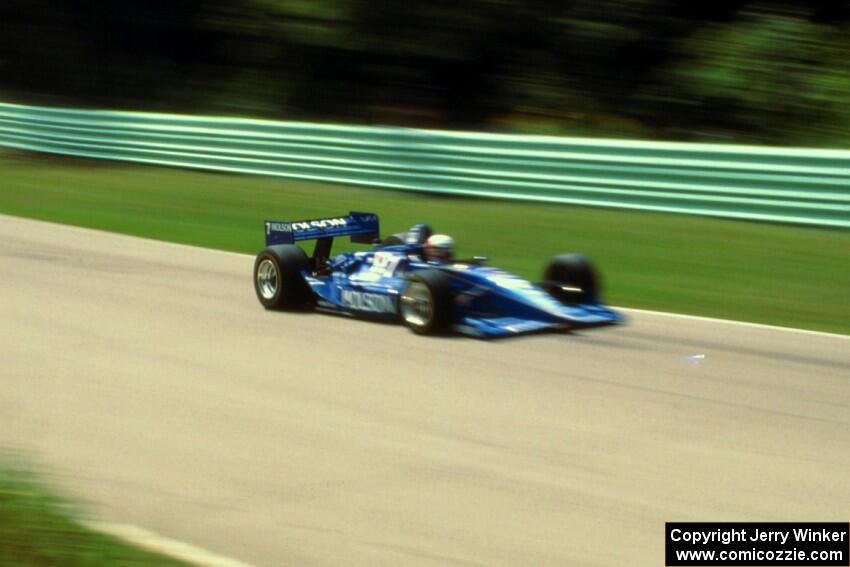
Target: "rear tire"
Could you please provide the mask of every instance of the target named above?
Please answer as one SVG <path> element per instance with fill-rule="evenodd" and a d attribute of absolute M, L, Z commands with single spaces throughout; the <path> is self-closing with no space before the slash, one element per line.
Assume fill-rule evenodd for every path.
<path fill-rule="evenodd" d="M 268 247 L 258 254 L 254 266 L 254 285 L 258 300 L 266 309 L 275 310 L 281 310 L 302 308 L 310 303 L 312 295 L 308 285 L 304 280 L 301 272 L 309 270 L 309 260 L 305 252 L 300 248 L 294 245 L 275 245 Z"/>
<path fill-rule="evenodd" d="M 437 270 L 422 270 L 411 275 L 406 286 L 399 299 L 399 305 L 402 322 L 415 333 L 425 335 L 439 334 L 448 330 L 452 322 L 452 300 L 449 277 Z"/>
<path fill-rule="evenodd" d="M 553 257 L 544 273 L 544 281 L 541 285 L 554 297 L 564 303 L 578 304 L 589 303 L 599 303 L 599 278 L 596 271 L 588 259 L 582 254 L 564 254 Z"/>

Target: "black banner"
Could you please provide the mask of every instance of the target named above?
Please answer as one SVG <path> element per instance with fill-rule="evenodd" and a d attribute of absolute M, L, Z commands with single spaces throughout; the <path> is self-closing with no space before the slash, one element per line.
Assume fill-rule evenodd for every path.
<path fill-rule="evenodd" d="M 815 567 L 850 566 L 850 525 L 846 523 L 719 523 L 699 522 L 689 523 L 667 522 L 665 533 L 665 563 L 667 567 L 728 566 L 810 566 Z"/>

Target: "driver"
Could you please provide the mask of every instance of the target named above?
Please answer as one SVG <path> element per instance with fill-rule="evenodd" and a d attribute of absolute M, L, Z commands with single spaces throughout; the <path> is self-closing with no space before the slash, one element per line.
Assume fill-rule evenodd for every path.
<path fill-rule="evenodd" d="M 454 241 L 450 236 L 443 234 L 435 234 L 428 237 L 423 248 L 423 252 L 426 260 L 431 261 L 444 262 L 448 262 L 452 260 L 454 255 Z"/>

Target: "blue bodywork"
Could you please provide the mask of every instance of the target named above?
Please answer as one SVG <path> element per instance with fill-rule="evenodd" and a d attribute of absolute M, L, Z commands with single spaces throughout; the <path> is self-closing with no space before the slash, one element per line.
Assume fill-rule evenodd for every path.
<path fill-rule="evenodd" d="M 440 270 L 450 277 L 453 301 L 453 327 L 457 332 L 478 337 L 498 337 L 545 330 L 565 330 L 613 324 L 624 320 L 622 315 L 600 304 L 564 304 L 542 288 L 506 271 L 484 265 L 478 260 L 442 262 L 426 261 L 422 255 L 423 248 L 421 232 L 415 226 L 401 243 L 374 244 L 372 250 L 337 254 L 329 258 L 323 256 L 323 247 L 329 257 L 331 238 L 350 235 L 355 242 L 374 242 L 379 234 L 378 216 L 368 213 L 351 213 L 344 217 L 294 222 L 266 221 L 266 244 L 287 244 L 310 239 L 318 241 L 311 271 L 302 272 L 302 276 L 312 291 L 317 309 L 361 317 L 394 321 L 399 320 L 399 298 L 406 286 L 410 275 L 422 270 Z"/>

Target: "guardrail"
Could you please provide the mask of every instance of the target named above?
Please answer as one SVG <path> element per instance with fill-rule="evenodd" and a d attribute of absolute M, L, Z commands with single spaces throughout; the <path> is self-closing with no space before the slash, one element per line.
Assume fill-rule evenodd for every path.
<path fill-rule="evenodd" d="M 648 210 L 850 228 L 850 151 L 772 148 L 743 146 L 650 142 L 474 133 L 378 127 L 350 126 L 93 110 L 79 110 L 0 104 L 0 146 L 78 156 L 376 186 L 428 192 Z"/>

